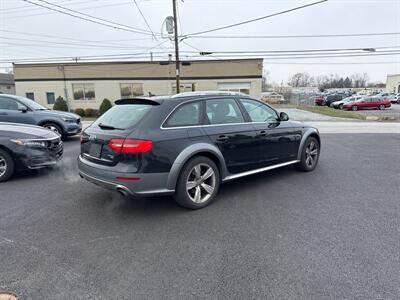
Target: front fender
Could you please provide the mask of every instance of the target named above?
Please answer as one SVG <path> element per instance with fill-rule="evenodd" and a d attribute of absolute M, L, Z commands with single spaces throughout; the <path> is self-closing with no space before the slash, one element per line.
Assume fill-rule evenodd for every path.
<path fill-rule="evenodd" d="M 168 177 L 167 184 L 167 189 L 175 190 L 176 184 L 183 166 L 190 159 L 194 156 L 201 153 L 206 153 L 212 155 L 218 159 L 220 172 L 220 176 L 221 180 L 226 177 L 227 171 L 225 161 L 222 154 L 219 149 L 215 146 L 207 143 L 198 143 L 189 146 L 182 151 L 175 160 L 172 166 Z"/>
<path fill-rule="evenodd" d="M 304 128 L 304 130 L 300 144 L 298 150 L 298 154 L 297 159 L 300 160 L 301 160 L 301 156 L 302 152 L 305 142 L 310 135 L 315 135 L 319 141 L 321 148 L 321 143 L 319 133 L 317 129 L 312 127 L 306 127 L 308 128 Z"/>

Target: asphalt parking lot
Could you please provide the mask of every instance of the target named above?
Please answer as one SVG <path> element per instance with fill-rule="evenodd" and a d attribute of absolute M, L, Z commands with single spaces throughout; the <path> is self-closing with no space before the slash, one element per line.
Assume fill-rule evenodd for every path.
<path fill-rule="evenodd" d="M 191 211 L 178 207 L 170 198 L 128 199 L 83 181 L 77 174 L 76 160 L 79 150 L 78 138 L 65 142 L 65 156 L 61 165 L 54 170 L 19 175 L 11 181 L 0 185 L 0 290 L 12 290 L 25 299 L 400 299 L 399 229 L 400 225 L 400 134 L 322 134 L 322 153 L 319 166 L 313 173 L 299 173 L 291 167 L 249 177 L 222 185 L 218 200 L 206 209 Z"/>

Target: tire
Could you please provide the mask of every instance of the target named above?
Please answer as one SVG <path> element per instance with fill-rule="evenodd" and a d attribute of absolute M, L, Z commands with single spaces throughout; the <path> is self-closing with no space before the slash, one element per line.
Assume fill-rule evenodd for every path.
<path fill-rule="evenodd" d="M 343 104 L 340 104 L 338 108 L 341 110 L 343 110 Z"/>
<path fill-rule="evenodd" d="M 0 182 L 3 182 L 8 180 L 14 173 L 15 165 L 13 160 L 9 153 L 1 149 L 0 150 Z"/>
<path fill-rule="evenodd" d="M 320 144 L 316 138 L 314 137 L 308 137 L 304 144 L 301 155 L 301 158 L 300 162 L 296 165 L 297 169 L 301 171 L 308 172 L 313 171 L 318 163 L 319 159 L 320 151 Z M 315 155 L 310 154 L 315 150 L 317 150 Z M 311 157 L 311 161 L 310 159 L 309 157 Z"/>
<path fill-rule="evenodd" d="M 41 126 L 44 127 L 60 135 L 63 141 L 64 139 L 65 141 L 66 136 L 61 127 L 58 125 L 54 123 L 46 123 Z"/>
<path fill-rule="evenodd" d="M 385 105 L 381 104 L 382 105 L 379 105 L 378 109 L 380 110 L 384 110 L 385 109 Z"/>
<path fill-rule="evenodd" d="M 354 105 L 354 107 L 353 105 L 351 109 L 354 111 L 357 111 L 358 110 L 358 106 Z"/>
<path fill-rule="evenodd" d="M 191 159 L 186 163 L 182 169 L 178 180 L 174 197 L 175 201 L 181 206 L 191 209 L 200 209 L 210 204 L 215 198 L 219 190 L 220 178 L 219 170 L 215 163 L 209 158 L 203 156 L 199 156 Z M 203 180 L 204 175 L 209 176 Z M 201 176 L 197 175 L 199 170 Z M 188 186 L 194 186 L 189 189 Z M 196 203 L 196 197 L 198 201 Z"/>

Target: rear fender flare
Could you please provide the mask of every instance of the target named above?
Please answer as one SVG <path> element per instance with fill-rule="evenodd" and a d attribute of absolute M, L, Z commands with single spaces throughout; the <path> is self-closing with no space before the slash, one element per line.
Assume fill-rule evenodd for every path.
<path fill-rule="evenodd" d="M 220 175 L 221 181 L 226 177 L 228 173 L 223 155 L 217 147 L 213 145 L 205 143 L 197 143 L 199 144 L 194 144 L 184 149 L 178 156 L 175 160 L 172 166 L 168 176 L 167 183 L 167 189 L 175 190 L 176 185 L 180 174 L 183 167 L 188 160 L 200 153 L 208 153 L 215 156 L 218 160 L 219 164 Z"/>

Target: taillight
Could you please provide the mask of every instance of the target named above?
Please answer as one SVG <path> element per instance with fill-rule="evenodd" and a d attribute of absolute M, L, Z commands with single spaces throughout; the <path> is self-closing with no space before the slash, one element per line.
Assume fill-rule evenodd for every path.
<path fill-rule="evenodd" d="M 153 142 L 151 141 L 146 140 L 128 139 L 111 139 L 108 144 L 109 147 L 114 151 L 118 153 L 132 154 L 139 153 L 146 153 L 151 151 L 153 147 Z"/>

